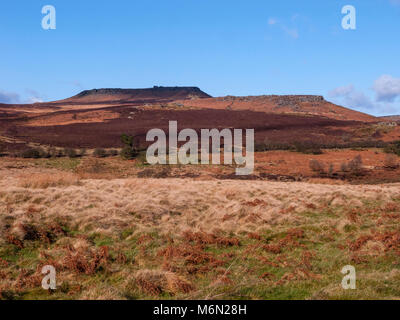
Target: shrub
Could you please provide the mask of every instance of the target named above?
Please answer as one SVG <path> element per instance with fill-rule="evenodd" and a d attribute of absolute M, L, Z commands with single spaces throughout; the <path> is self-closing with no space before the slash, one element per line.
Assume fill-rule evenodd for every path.
<path fill-rule="evenodd" d="M 254 151 L 257 152 L 262 152 L 267 150 L 267 147 L 265 143 L 256 143 L 254 147 Z"/>
<path fill-rule="evenodd" d="M 4 144 L 0 144 L 0 155 L 2 155 L 6 148 L 5 148 Z"/>
<path fill-rule="evenodd" d="M 348 170 L 349 172 L 347 163 L 343 162 L 341 165 L 341 171 L 344 172 L 348 172 Z"/>
<path fill-rule="evenodd" d="M 72 158 L 76 158 L 78 156 L 75 150 L 76 149 L 69 148 L 65 148 L 64 151 L 64 153 L 67 157 Z"/>
<path fill-rule="evenodd" d="M 324 153 L 323 152 L 320 147 L 320 146 L 310 141 L 305 141 L 303 142 L 295 142 L 294 145 L 295 151 L 298 152 L 306 154 L 310 154 L 317 155 Z"/>
<path fill-rule="evenodd" d="M 390 169 L 395 169 L 399 167 L 399 165 L 397 161 L 397 157 L 396 156 L 392 154 L 387 154 L 384 161 L 384 167 Z"/>
<path fill-rule="evenodd" d="M 43 158 L 47 156 L 47 153 L 41 148 L 32 148 L 25 150 L 21 153 L 21 157 L 24 158 L 35 158 L 35 159 L 39 158 Z"/>
<path fill-rule="evenodd" d="M 334 167 L 333 164 L 330 164 L 328 170 L 327 174 L 328 174 L 329 177 L 333 177 L 335 173 L 334 171 Z"/>
<path fill-rule="evenodd" d="M 384 152 L 389 153 L 395 154 L 399 156 L 400 156 L 400 140 L 399 140 L 391 143 L 384 148 Z"/>
<path fill-rule="evenodd" d="M 87 149 L 83 148 L 79 150 L 79 157 L 82 157 L 86 155 L 86 150 Z"/>
<path fill-rule="evenodd" d="M 317 160 L 312 159 L 311 161 L 310 159 L 309 165 L 310 169 L 314 172 L 321 174 L 325 173 L 325 165 L 319 161 Z"/>
<path fill-rule="evenodd" d="M 117 156 L 119 154 L 118 150 L 113 149 L 109 151 L 110 156 Z"/>
<path fill-rule="evenodd" d="M 56 157 L 57 149 L 54 147 L 49 147 L 47 152 L 48 152 L 49 157 Z"/>
<path fill-rule="evenodd" d="M 134 146 L 134 140 L 133 136 L 128 135 L 124 134 L 122 134 L 121 137 L 121 141 L 124 145 L 132 147 Z"/>
<path fill-rule="evenodd" d="M 358 175 L 362 174 L 363 169 L 362 168 L 362 160 L 361 155 L 357 155 L 356 157 L 347 164 L 348 170 L 351 174 Z"/>
<path fill-rule="evenodd" d="M 103 158 L 107 156 L 107 153 L 105 149 L 101 148 L 96 148 L 93 153 L 93 156 L 100 158 Z"/>
<path fill-rule="evenodd" d="M 126 146 L 121 150 L 120 155 L 123 159 L 128 160 L 134 159 L 137 156 L 138 152 L 136 150 L 129 146 Z"/>
<path fill-rule="evenodd" d="M 123 149 L 121 150 L 120 154 L 123 159 L 130 160 L 135 158 L 138 154 L 138 152 L 134 145 L 134 137 L 129 135 L 123 134 L 121 137 L 121 141 L 124 145 Z"/>
<path fill-rule="evenodd" d="M 56 155 L 56 157 L 64 157 L 65 155 L 63 150 L 62 149 L 58 149 Z"/>
<path fill-rule="evenodd" d="M 50 147 L 48 150 L 48 156 L 51 157 L 55 158 L 56 157 L 63 157 L 64 155 L 64 150 L 55 148 L 56 147 Z"/>

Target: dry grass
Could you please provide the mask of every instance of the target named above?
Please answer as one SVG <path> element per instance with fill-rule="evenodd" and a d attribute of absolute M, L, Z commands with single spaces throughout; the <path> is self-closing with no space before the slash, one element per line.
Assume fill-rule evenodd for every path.
<path fill-rule="evenodd" d="M 400 191 L 399 184 L 374 185 L 340 185 L 255 181 L 133 178 L 125 179 L 97 179 L 79 180 L 74 174 L 56 170 L 45 172 L 30 168 L 23 176 L 19 170 L 0 170 L 0 275 L 3 280 L 0 286 L 0 298 L 9 299 L 65 298 L 88 299 L 170 299 L 181 298 L 204 299 L 301 299 L 305 298 L 324 299 L 353 298 L 359 299 L 400 297 L 400 244 L 399 225 Z M 357 291 L 351 293 L 341 290 L 341 267 L 348 264 L 355 265 L 359 279 Z M 50 294 L 40 288 L 41 267 L 47 264 L 56 266 L 58 290 Z"/>
<path fill-rule="evenodd" d="M 73 185 L 79 185 L 79 177 L 73 173 L 65 172 L 60 172 L 53 173 L 44 173 L 24 174 L 20 176 L 18 186 L 25 188 L 41 189 L 45 189 L 51 187 L 63 187 Z"/>
<path fill-rule="evenodd" d="M 188 293 L 195 288 L 187 280 L 182 277 L 170 272 L 155 270 L 146 270 L 140 270 L 136 273 L 135 278 L 135 283 L 146 293 L 154 296 L 158 296 L 165 292 L 175 296 L 178 293 Z"/>

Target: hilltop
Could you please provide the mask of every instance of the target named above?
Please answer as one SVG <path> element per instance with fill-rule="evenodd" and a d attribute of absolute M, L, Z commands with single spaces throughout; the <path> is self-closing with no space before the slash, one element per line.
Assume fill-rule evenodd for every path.
<path fill-rule="evenodd" d="M 260 96 L 251 96 L 239 97 L 231 96 L 212 98 L 207 98 L 199 100 L 186 100 L 178 101 L 183 105 L 204 108 L 235 110 L 248 110 L 268 113 L 300 115 L 314 115 L 339 120 L 373 122 L 378 120 L 373 116 L 343 107 L 337 105 L 325 100 L 322 96 L 312 95 L 262 95 Z"/>

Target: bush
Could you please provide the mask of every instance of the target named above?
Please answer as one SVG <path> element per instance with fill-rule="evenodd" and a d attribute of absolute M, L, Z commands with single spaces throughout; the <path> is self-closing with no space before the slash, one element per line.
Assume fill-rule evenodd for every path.
<path fill-rule="evenodd" d="M 107 153 L 105 149 L 100 148 L 96 148 L 93 153 L 93 156 L 100 158 L 103 158 L 107 156 Z"/>
<path fill-rule="evenodd" d="M 135 149 L 129 146 L 126 146 L 121 150 L 120 155 L 123 159 L 128 160 L 134 159 L 137 155 L 138 153 Z"/>
<path fill-rule="evenodd" d="M 267 151 L 267 148 L 265 143 L 256 143 L 254 147 L 254 151 L 257 152 L 262 152 Z"/>
<path fill-rule="evenodd" d="M 67 157 L 72 158 L 76 158 L 78 156 L 75 150 L 76 149 L 69 148 L 65 148 L 64 151 L 64 153 Z"/>
<path fill-rule="evenodd" d="M 327 175 L 328 173 L 328 176 L 332 178 L 333 176 L 334 178 L 335 173 L 333 164 L 330 164 L 328 170 Z"/>
<path fill-rule="evenodd" d="M 391 143 L 384 148 L 384 152 L 398 155 L 399 157 L 400 155 L 400 140 L 399 140 Z"/>
<path fill-rule="evenodd" d="M 395 155 L 391 154 L 387 154 L 384 161 L 384 167 L 390 169 L 395 169 L 399 167 L 399 164 L 397 160 L 398 159 Z"/>
<path fill-rule="evenodd" d="M 130 160 L 135 158 L 138 154 L 138 152 L 134 145 L 134 137 L 129 135 L 123 134 L 121 137 L 121 141 L 124 145 L 123 149 L 121 150 L 120 154 L 123 159 Z"/>
<path fill-rule="evenodd" d="M 310 160 L 309 165 L 310 169 L 314 172 L 321 174 L 325 173 L 325 165 L 319 161 L 312 159 L 314 160 Z"/>
<path fill-rule="evenodd" d="M 133 147 L 134 145 L 134 137 L 129 135 L 123 134 L 121 136 L 121 142 L 126 146 L 128 146 Z"/>
<path fill-rule="evenodd" d="M 109 151 L 109 155 L 112 156 L 117 156 L 119 154 L 118 150 L 113 149 Z"/>
<path fill-rule="evenodd" d="M 79 150 L 79 157 L 82 157 L 86 155 L 86 150 L 87 149 L 83 148 Z"/>
<path fill-rule="evenodd" d="M 41 148 L 32 148 L 25 150 L 21 153 L 21 157 L 24 158 L 33 158 L 37 159 L 39 158 L 43 158 L 47 156 L 47 153 Z"/>
<path fill-rule="evenodd" d="M 310 154 L 317 155 L 324 153 L 323 152 L 320 147 L 320 146 L 310 141 L 305 141 L 303 142 L 295 142 L 294 145 L 295 151 L 298 152 L 306 154 Z"/>
<path fill-rule="evenodd" d="M 362 160 L 361 155 L 357 155 L 356 157 L 347 164 L 348 170 L 351 174 L 356 175 L 361 175 L 363 170 L 362 167 Z"/>

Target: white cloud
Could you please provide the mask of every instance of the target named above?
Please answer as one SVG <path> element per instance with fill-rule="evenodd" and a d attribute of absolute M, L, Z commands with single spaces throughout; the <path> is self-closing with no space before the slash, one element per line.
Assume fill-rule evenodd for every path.
<path fill-rule="evenodd" d="M 32 103 L 43 102 L 43 98 L 41 94 L 34 90 L 30 89 L 27 89 L 25 90 L 28 95 L 28 97 L 25 102 L 26 103 Z"/>
<path fill-rule="evenodd" d="M 0 103 L 13 104 L 29 103 L 28 104 L 39 102 L 43 102 L 43 100 L 44 100 L 42 95 L 36 91 L 31 89 L 25 89 L 25 91 L 21 98 L 21 94 L 10 92 L 0 91 Z"/>
<path fill-rule="evenodd" d="M 268 20 L 268 24 L 271 25 L 275 25 L 277 22 L 278 21 L 274 18 L 269 18 Z"/>
<path fill-rule="evenodd" d="M 20 102 L 20 98 L 19 94 L 10 92 L 0 91 L 0 103 L 6 103 L 10 104 L 14 103 L 18 103 Z"/>
<path fill-rule="evenodd" d="M 332 101 L 337 104 L 342 105 L 349 108 L 378 115 L 400 114 L 400 109 L 398 104 L 395 100 L 391 101 L 375 99 L 375 100 L 367 95 L 362 91 L 355 88 L 351 83 L 350 85 L 338 87 L 328 92 L 328 97 L 332 98 Z M 382 83 L 379 80 L 378 83 Z"/>
<path fill-rule="evenodd" d="M 400 5 L 400 0 L 390 0 L 390 3 L 394 5 Z"/>
<path fill-rule="evenodd" d="M 374 82 L 373 89 L 375 92 L 377 97 L 377 101 L 379 101 L 394 102 L 396 98 L 400 96 L 400 78 L 395 78 L 390 75 L 383 75 L 380 77 Z"/>
<path fill-rule="evenodd" d="M 353 90 L 354 92 L 354 87 L 351 83 L 350 85 L 346 86 L 339 87 L 334 89 L 329 92 L 329 96 L 334 97 L 346 96 L 350 94 Z"/>
<path fill-rule="evenodd" d="M 336 88 L 328 93 L 329 97 L 338 98 L 342 99 L 343 103 L 347 106 L 351 108 L 372 109 L 376 107 L 369 97 L 365 95 L 362 91 L 358 91 L 352 84 Z"/>

